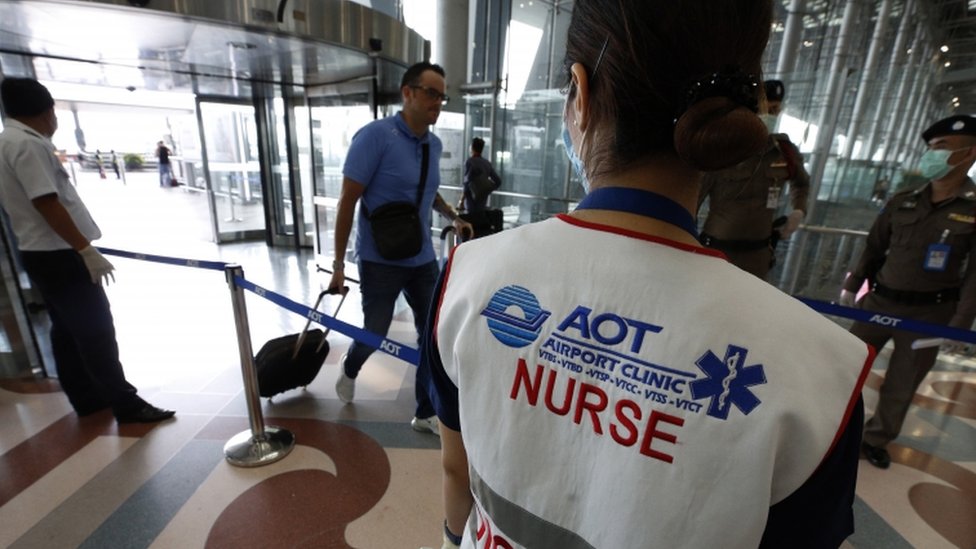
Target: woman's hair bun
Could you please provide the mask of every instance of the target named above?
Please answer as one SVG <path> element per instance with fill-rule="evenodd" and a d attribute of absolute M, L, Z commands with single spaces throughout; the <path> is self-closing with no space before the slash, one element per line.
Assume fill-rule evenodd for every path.
<path fill-rule="evenodd" d="M 688 164 L 701 171 L 715 171 L 733 166 L 752 156 L 761 152 L 768 140 L 769 133 L 761 119 L 751 110 L 727 97 L 709 97 L 692 104 L 678 120 L 674 129 L 674 146 L 679 157 Z"/>

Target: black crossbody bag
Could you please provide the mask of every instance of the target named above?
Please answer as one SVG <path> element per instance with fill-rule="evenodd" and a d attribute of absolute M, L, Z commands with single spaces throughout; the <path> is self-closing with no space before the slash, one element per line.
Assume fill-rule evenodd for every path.
<path fill-rule="evenodd" d="M 424 231 L 419 210 L 428 173 L 429 157 L 429 144 L 422 144 L 422 163 L 420 179 L 415 203 L 401 201 L 386 203 L 374 209 L 372 213 L 367 210 L 363 201 L 362 209 L 369 222 L 373 238 L 380 256 L 388 260 L 401 260 L 415 256 L 423 250 Z"/>

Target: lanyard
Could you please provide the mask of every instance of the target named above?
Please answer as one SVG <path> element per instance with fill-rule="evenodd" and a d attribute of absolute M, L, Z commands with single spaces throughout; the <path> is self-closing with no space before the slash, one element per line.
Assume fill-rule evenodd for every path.
<path fill-rule="evenodd" d="M 696 220 L 686 209 L 674 201 L 660 194 L 640 189 L 619 187 L 605 187 L 593 190 L 585 196 L 576 209 L 581 210 L 589 209 L 612 210 L 632 213 L 663 221 L 683 229 L 698 240 L 698 234 Z"/>

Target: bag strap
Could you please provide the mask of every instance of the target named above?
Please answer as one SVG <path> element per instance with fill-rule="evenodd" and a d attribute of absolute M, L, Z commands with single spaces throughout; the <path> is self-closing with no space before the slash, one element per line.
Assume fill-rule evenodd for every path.
<path fill-rule="evenodd" d="M 429 164 L 429 143 L 424 143 L 422 146 L 422 162 L 420 178 L 417 194 L 416 203 L 418 210 L 420 209 L 420 204 L 422 200 L 424 190 L 428 174 Z"/>
<path fill-rule="evenodd" d="M 429 143 L 422 143 L 422 158 L 421 171 L 415 203 L 418 210 L 420 209 L 420 205 L 423 197 L 423 193 L 426 183 L 429 167 Z M 368 219 L 370 216 L 369 212 L 365 205 L 365 201 L 363 199 L 360 203 L 361 209 Z"/>

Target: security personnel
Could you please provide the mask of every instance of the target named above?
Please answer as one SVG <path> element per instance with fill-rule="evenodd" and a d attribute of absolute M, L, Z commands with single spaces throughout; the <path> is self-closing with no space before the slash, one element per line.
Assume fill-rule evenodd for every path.
<path fill-rule="evenodd" d="M 854 295 L 867 279 L 871 289 L 858 304 L 861 309 L 969 330 L 976 315 L 976 268 L 971 264 L 976 246 L 976 184 L 966 175 L 976 161 L 976 115 L 957 115 L 938 121 L 921 134 L 929 149 L 921 158 L 919 170 L 930 181 L 924 187 L 895 194 L 881 212 L 869 232 L 865 249 L 855 269 L 844 283 L 840 299 L 841 305 L 854 306 Z M 857 321 L 850 331 L 879 350 L 893 337 L 894 345 L 875 413 L 865 426 L 862 450 L 873 465 L 884 469 L 890 465 L 890 457 L 884 446 L 898 436 L 914 393 L 936 361 L 938 347 L 911 350 L 911 343 L 921 335 Z"/>
<path fill-rule="evenodd" d="M 709 198 L 709 210 L 701 235 L 701 241 L 705 246 L 722 251 L 733 264 L 764 280 L 774 262 L 773 254 L 777 240 L 788 238 L 798 227 L 805 215 L 809 190 L 809 176 L 803 166 L 802 156 L 786 134 L 771 133 L 767 147 L 762 153 L 728 169 L 703 174 L 698 208 Z M 772 133 L 781 110 L 786 88 L 780 80 L 769 80 L 765 82 L 768 114 L 762 117 Z M 774 226 L 773 217 L 779 206 L 785 183 L 789 182 L 792 211 Z"/>

